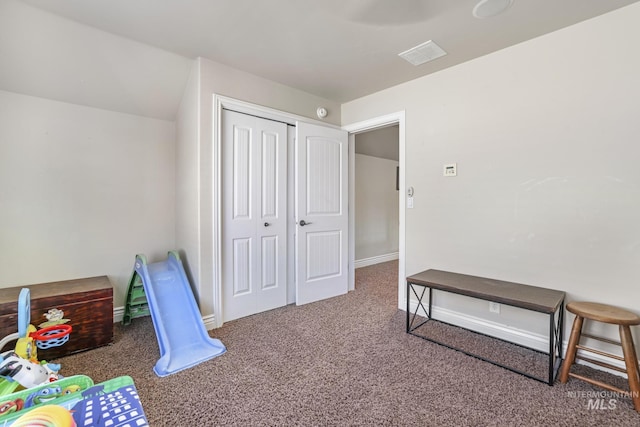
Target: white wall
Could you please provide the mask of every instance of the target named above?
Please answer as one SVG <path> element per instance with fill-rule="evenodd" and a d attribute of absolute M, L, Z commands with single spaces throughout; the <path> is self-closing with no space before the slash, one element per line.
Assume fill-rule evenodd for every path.
<path fill-rule="evenodd" d="M 396 167 L 400 164 L 396 161 L 360 154 L 356 154 L 355 159 L 355 257 L 356 261 L 397 253 L 399 249 L 399 219 L 398 192 L 396 188 Z"/>
<path fill-rule="evenodd" d="M 198 139 L 180 137 L 178 151 L 183 158 L 179 160 L 177 180 L 178 193 L 190 188 L 197 192 L 197 198 L 181 199 L 177 240 L 180 244 L 179 248 L 189 262 L 189 273 L 194 279 L 194 286 L 200 299 L 200 308 L 203 315 L 208 316 L 214 314 L 214 279 L 216 274 L 214 262 L 214 242 L 218 237 L 214 235 L 214 220 L 215 204 L 214 189 L 218 186 L 215 166 L 217 150 L 212 143 L 215 130 L 213 120 L 213 94 L 221 95 L 282 111 L 310 118 L 315 117 L 317 106 L 324 106 L 329 112 L 326 122 L 336 124 L 340 122 L 340 104 L 318 97 L 215 62 L 200 58 L 194 64 L 198 76 L 197 125 Z M 193 122 L 193 113 L 184 113 L 184 109 L 188 108 L 183 100 L 177 126 L 180 130 L 185 119 Z M 196 177 L 191 173 L 184 173 L 189 169 L 198 171 Z M 198 233 L 191 233 L 197 227 Z"/>
<path fill-rule="evenodd" d="M 386 159 L 399 161 L 399 125 L 394 125 L 355 134 L 356 144 L 356 153 Z"/>
<path fill-rule="evenodd" d="M 415 187 L 415 209 L 406 209 L 407 274 L 435 268 L 565 290 L 569 300 L 592 300 L 637 310 L 640 299 L 640 143 L 639 103 L 640 95 L 640 57 L 635 54 L 640 36 L 640 3 L 636 3 L 605 15 L 343 105 L 342 123 L 349 124 L 401 110 L 406 110 L 406 185 Z M 527 330 L 544 333 L 547 324 L 533 321 L 521 312 L 489 315 L 488 304 L 442 297 L 435 304 Z M 458 177 L 446 178 L 441 175 L 444 163 L 458 163 Z M 618 332 L 611 327 L 604 332 L 613 336 Z"/>
<path fill-rule="evenodd" d="M 87 106 L 173 121 L 190 70 L 191 60 L 184 57 L 73 21 L 31 6 L 17 0 L 1 0 L 0 5 L 0 90 L 4 90 Z"/>
<path fill-rule="evenodd" d="M 175 160 L 176 176 L 176 246 L 179 250 L 182 262 L 191 284 L 197 290 L 196 284 L 200 283 L 199 256 L 200 229 L 199 212 L 199 139 L 200 131 L 199 126 L 200 120 L 198 107 L 200 98 L 199 87 L 199 75 L 200 69 L 197 61 L 193 61 L 192 68 L 178 112 L 176 123 L 176 156 Z"/>
<path fill-rule="evenodd" d="M 146 118 L 0 91 L 0 288 L 101 275 L 107 275 L 114 286 L 116 307 L 123 305 L 136 254 L 145 253 L 151 262 L 166 257 L 166 252 L 174 247 L 175 202 L 174 191 L 174 123 L 166 121 Z"/>

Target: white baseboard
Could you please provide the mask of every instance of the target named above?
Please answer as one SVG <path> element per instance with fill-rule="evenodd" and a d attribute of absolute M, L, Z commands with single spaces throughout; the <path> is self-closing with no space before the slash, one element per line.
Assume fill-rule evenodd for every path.
<path fill-rule="evenodd" d="M 205 326 L 206 330 L 211 330 L 215 328 L 215 315 L 211 315 L 203 316 L 202 320 Z M 113 313 L 113 322 L 116 323 L 121 322 L 123 318 L 125 309 L 124 307 L 115 307 Z"/>
<path fill-rule="evenodd" d="M 460 326 L 467 329 L 485 334 L 543 352 L 548 353 L 549 349 L 549 345 L 547 336 L 511 327 L 484 319 L 458 312 L 434 306 L 432 309 L 434 319 Z M 589 357 L 595 360 L 608 363 L 626 370 L 624 362 L 589 353 Z M 575 362 L 581 364 L 619 376 L 627 376 L 620 372 L 580 360 Z M 566 355 L 568 341 L 564 340 L 562 344 L 563 348 L 563 355 Z M 417 302 L 411 301 L 411 312 L 414 313 L 417 307 Z M 417 314 L 425 317 L 426 315 L 421 309 Z M 596 349 L 606 351 L 606 349 L 600 349 L 594 346 Z M 406 309 L 406 304 L 400 309 Z"/>
<path fill-rule="evenodd" d="M 124 305 L 120 307 L 114 307 L 113 314 L 113 319 L 114 323 L 117 323 L 122 321 L 124 315 L 125 309 Z"/>
<path fill-rule="evenodd" d="M 377 264 L 390 261 L 399 259 L 399 252 L 392 253 L 356 260 L 354 262 L 354 268 L 359 268 Z"/>
<path fill-rule="evenodd" d="M 539 351 L 548 352 L 549 345 L 547 337 L 539 334 L 510 327 L 499 323 L 443 308 L 435 306 L 432 309 L 434 319 L 453 324 L 467 329 L 485 334 L 534 349 Z M 412 312 L 415 312 L 418 303 L 412 300 L 411 305 Z M 426 317 L 426 314 L 421 311 L 417 314 Z"/>
<path fill-rule="evenodd" d="M 207 331 L 214 329 L 216 326 L 215 317 L 214 313 L 210 315 L 204 316 L 202 319 L 204 324 Z"/>

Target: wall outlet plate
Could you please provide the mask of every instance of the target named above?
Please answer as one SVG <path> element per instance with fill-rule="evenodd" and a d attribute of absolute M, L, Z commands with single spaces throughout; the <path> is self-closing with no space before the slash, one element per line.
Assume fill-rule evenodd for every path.
<path fill-rule="evenodd" d="M 499 314 L 500 312 L 500 304 L 495 302 L 489 302 L 489 311 L 493 313 Z"/>

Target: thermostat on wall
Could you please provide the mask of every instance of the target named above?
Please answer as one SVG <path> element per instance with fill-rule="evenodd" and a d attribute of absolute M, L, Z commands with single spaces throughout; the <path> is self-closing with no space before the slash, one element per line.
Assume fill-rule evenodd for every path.
<path fill-rule="evenodd" d="M 445 164 L 443 170 L 443 176 L 449 177 L 453 177 L 457 175 L 457 166 L 456 162 L 451 164 Z"/>

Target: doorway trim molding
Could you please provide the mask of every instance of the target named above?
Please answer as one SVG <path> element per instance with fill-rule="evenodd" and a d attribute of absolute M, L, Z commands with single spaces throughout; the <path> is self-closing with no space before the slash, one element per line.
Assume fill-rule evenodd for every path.
<path fill-rule="evenodd" d="M 222 170 L 221 157 L 222 137 L 221 126 L 223 108 L 268 119 L 282 122 L 295 126 L 297 121 L 315 124 L 340 129 L 340 127 L 329 123 L 263 106 L 214 93 L 212 97 L 213 106 L 212 111 L 212 167 L 211 186 L 213 190 L 212 201 L 213 262 L 212 266 L 213 270 L 212 275 L 214 320 L 207 323 L 207 329 L 221 327 L 223 323 L 222 276 L 222 245 L 221 241 L 222 223 Z M 200 259 L 200 269 L 204 268 Z"/>
<path fill-rule="evenodd" d="M 355 135 L 361 133 L 397 124 L 399 128 L 399 194 L 399 221 L 398 284 L 398 308 L 406 310 L 404 293 L 406 252 L 405 243 L 406 234 L 405 215 L 405 178 L 406 174 L 405 163 L 406 138 L 405 133 L 405 110 L 346 125 L 341 128 L 349 133 L 349 207 L 355 206 Z M 349 290 L 353 290 L 355 286 L 355 209 L 349 209 Z"/>

